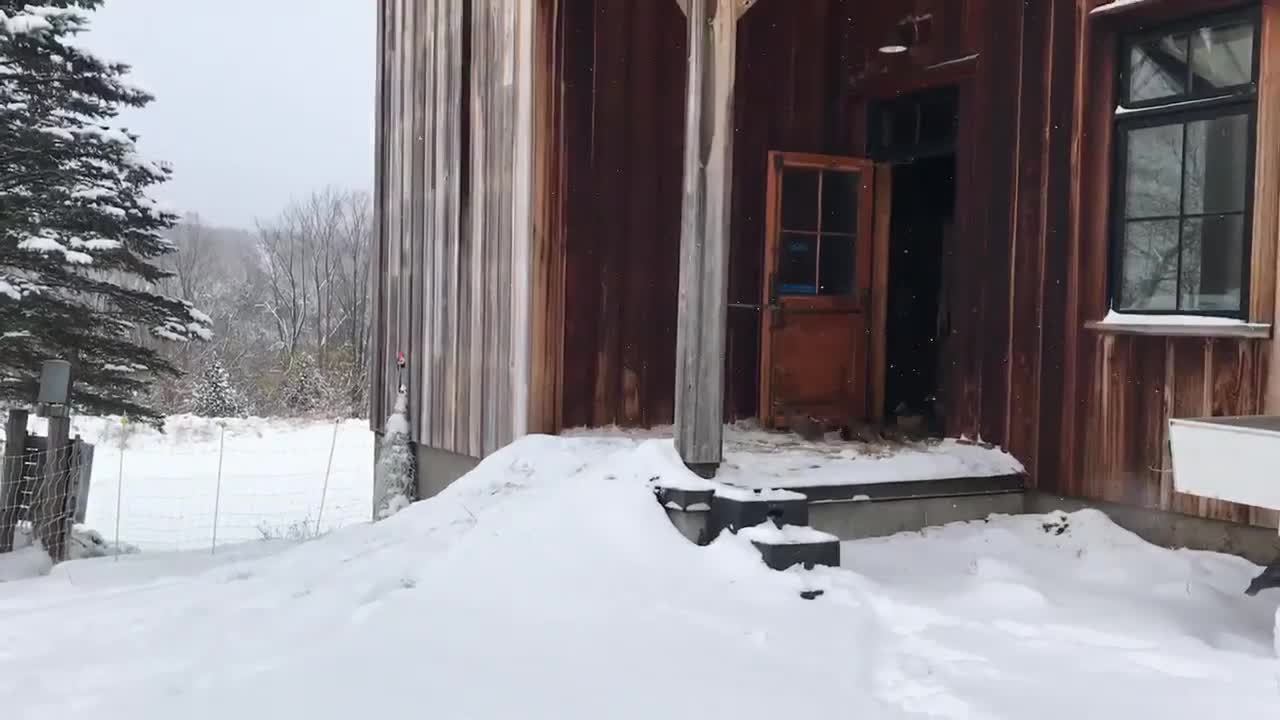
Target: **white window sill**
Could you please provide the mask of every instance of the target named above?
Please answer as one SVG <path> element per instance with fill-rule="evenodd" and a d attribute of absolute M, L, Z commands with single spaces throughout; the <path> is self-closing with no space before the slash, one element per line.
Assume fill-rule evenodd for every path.
<path fill-rule="evenodd" d="M 1111 311 L 1103 320 L 1086 323 L 1085 328 L 1103 333 L 1171 337 L 1186 337 L 1264 339 L 1270 338 L 1272 334 L 1272 324 L 1256 323 L 1233 319 L 1201 316 L 1179 315 L 1154 315 L 1124 314 Z"/>

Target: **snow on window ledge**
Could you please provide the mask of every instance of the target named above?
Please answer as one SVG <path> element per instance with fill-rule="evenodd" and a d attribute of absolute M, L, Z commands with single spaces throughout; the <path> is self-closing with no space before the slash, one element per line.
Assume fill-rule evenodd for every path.
<path fill-rule="evenodd" d="M 1153 4 L 1151 0 L 1111 0 L 1110 2 L 1106 2 L 1090 10 L 1090 15 L 1105 15 L 1122 11 L 1128 9 L 1132 9 L 1137 6 Z"/>
<path fill-rule="evenodd" d="M 1271 338 L 1272 326 L 1266 323 L 1254 323 L 1231 318 L 1189 315 L 1157 315 L 1122 313 L 1111 310 L 1104 319 L 1087 323 L 1085 328 L 1105 333 L 1164 336 L 1259 338 Z"/>

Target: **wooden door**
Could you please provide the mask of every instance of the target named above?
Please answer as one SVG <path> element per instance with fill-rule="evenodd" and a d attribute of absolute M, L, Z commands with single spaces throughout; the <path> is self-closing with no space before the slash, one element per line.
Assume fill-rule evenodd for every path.
<path fill-rule="evenodd" d="M 774 152 L 769 155 L 761 376 L 761 422 L 768 427 L 785 427 L 793 415 L 805 415 L 839 423 L 868 417 L 869 360 L 873 352 L 873 336 L 883 330 L 872 327 L 873 236 L 875 232 L 875 163 L 861 158 Z M 881 183 L 879 192 L 887 195 L 889 183 Z"/>

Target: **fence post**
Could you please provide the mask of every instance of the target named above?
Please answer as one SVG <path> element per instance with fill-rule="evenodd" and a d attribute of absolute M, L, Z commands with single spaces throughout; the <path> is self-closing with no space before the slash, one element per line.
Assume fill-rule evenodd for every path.
<path fill-rule="evenodd" d="M 216 553 L 217 532 L 218 520 L 220 508 L 220 498 L 225 437 L 225 422 L 219 421 L 220 428 L 219 451 L 216 488 L 211 547 L 211 555 Z"/>
<path fill-rule="evenodd" d="M 67 521 L 68 500 L 70 489 L 71 463 L 70 429 L 71 421 L 70 416 L 50 416 L 48 420 L 47 447 L 48 458 L 45 465 L 45 473 L 33 498 L 31 515 L 34 535 L 39 539 L 44 549 L 55 563 L 66 559 L 67 543 L 70 525 Z"/>
<path fill-rule="evenodd" d="M 114 561 L 118 562 L 121 549 L 120 534 L 122 503 L 123 471 L 125 450 L 127 442 L 127 429 L 128 421 L 126 417 L 121 419 L 121 438 L 119 454 L 117 481 L 117 492 L 115 516 L 114 522 L 115 526 L 114 537 Z"/>
<path fill-rule="evenodd" d="M 322 488 L 322 493 L 316 521 L 316 526 L 315 535 L 320 536 L 321 520 L 327 496 L 327 490 L 330 480 L 331 472 L 338 434 L 342 420 L 340 418 L 335 420 L 334 428 L 328 460 Z"/>
<path fill-rule="evenodd" d="M 13 550 L 14 541 L 19 513 L 19 495 L 24 467 L 26 439 L 26 430 L 29 414 L 27 410 L 11 409 L 8 414 L 6 426 L 6 442 L 2 465 L 0 469 L 0 552 L 8 552 Z"/>

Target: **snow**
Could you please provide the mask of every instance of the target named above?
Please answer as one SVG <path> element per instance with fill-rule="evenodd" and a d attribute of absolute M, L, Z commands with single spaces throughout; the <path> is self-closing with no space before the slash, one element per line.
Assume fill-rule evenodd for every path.
<path fill-rule="evenodd" d="M 52 24 L 45 18 L 32 14 L 21 14 L 11 17 L 7 17 L 4 12 L 0 12 L 0 27 L 13 35 L 27 35 L 45 31 L 52 28 Z"/>
<path fill-rule="evenodd" d="M 42 126 L 34 128 L 38 131 L 64 141 L 70 142 L 75 140 L 75 136 L 69 131 L 64 128 L 51 126 Z"/>
<path fill-rule="evenodd" d="M 1095 514 L 1009 517 L 842 545 L 843 568 L 770 572 L 746 538 L 727 535 L 702 548 L 681 537 L 653 497 L 649 480 L 673 471 L 647 443 L 531 436 L 499 451 L 444 493 L 380 523 L 352 526 L 306 543 L 254 543 L 219 553 L 155 554 L 64 563 L 46 577 L 0 585 L 5 651 L 0 651 L 0 692 L 7 716 L 123 720 L 291 717 L 332 720 L 366 717 L 625 719 L 858 717 L 895 720 L 920 717 L 1059 720 L 1148 717 L 1164 720 L 1274 716 L 1277 699 L 1275 592 L 1249 599 L 1240 593 L 1258 568 L 1236 557 L 1156 549 Z M 811 588 L 825 591 L 816 601 L 798 597 Z"/>
<path fill-rule="evenodd" d="M 1174 326 L 1178 325 L 1193 326 L 1219 326 L 1223 327 L 1244 326 L 1249 324 L 1242 320 L 1234 318 L 1195 315 L 1143 314 L 1123 313 L 1111 310 L 1098 325 L 1131 325 Z"/>
<path fill-rule="evenodd" d="M 66 253 L 66 248 L 63 244 L 52 238 L 40 236 L 28 238 L 19 242 L 18 247 L 21 250 L 36 252 L 49 253 L 59 252 Z"/>
<path fill-rule="evenodd" d="M 771 545 L 791 545 L 814 544 L 839 540 L 836 536 L 805 526 L 786 525 L 779 527 L 771 523 L 766 523 L 756 526 L 742 529 L 737 533 L 742 537 L 753 542 Z"/>
<path fill-rule="evenodd" d="M 1148 0 L 1110 0 L 1110 2 L 1106 2 L 1094 8 L 1089 12 L 1092 14 L 1098 14 L 1117 10 L 1123 7 L 1148 2 Z"/>
<path fill-rule="evenodd" d="M 121 487 L 120 539 L 146 552 L 202 548 L 207 554 L 212 543 L 215 502 L 218 508 L 217 541 L 219 547 L 270 537 L 307 537 L 315 534 L 317 522 L 322 532 L 369 520 L 372 514 L 374 437 L 365 420 L 346 420 L 336 424 L 336 447 L 326 494 L 324 482 L 330 447 L 335 439 L 335 421 L 246 418 L 211 419 L 184 415 L 167 418 L 163 434 L 149 427 L 112 418 L 76 417 L 71 432 L 96 446 L 85 524 L 114 540 L 117 487 Z M 220 492 L 218 479 L 219 435 L 226 428 Z M 32 420 L 32 430 L 43 433 L 43 420 Z M 123 485 L 119 483 L 123 442 Z"/>
<path fill-rule="evenodd" d="M 98 238 L 87 240 L 80 238 L 73 238 L 69 244 L 74 248 L 79 248 L 92 251 L 107 251 L 119 249 L 122 245 L 118 240 Z"/>
<path fill-rule="evenodd" d="M 23 296 L 19 289 L 6 280 L 0 278 L 0 295 L 5 296 L 13 300 L 21 300 Z"/>
<path fill-rule="evenodd" d="M 792 489 L 895 482 L 915 482 L 948 479 L 1002 477 L 1022 474 L 1026 470 L 1013 456 L 998 448 L 956 439 L 910 443 L 888 443 L 881 445 L 839 442 L 811 442 L 789 433 L 765 432 L 749 422 L 726 427 L 724 461 L 715 482 L 705 480 L 682 468 L 668 471 L 656 484 L 669 488 L 693 491 L 718 489 L 726 485 L 749 489 Z M 618 446 L 671 437 L 671 428 L 659 428 L 645 431 L 609 429 L 571 430 L 566 436 L 581 438 L 589 437 Z M 669 460 L 667 467 L 679 466 L 677 454 L 668 439 L 663 445 L 641 445 L 645 451 Z"/>
<path fill-rule="evenodd" d="M 754 489 L 732 486 L 721 486 L 716 488 L 715 492 L 717 496 L 736 501 L 757 501 L 776 502 L 796 500 L 806 500 L 806 495 L 782 489 L 768 489 L 760 488 Z"/>

